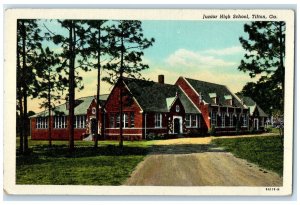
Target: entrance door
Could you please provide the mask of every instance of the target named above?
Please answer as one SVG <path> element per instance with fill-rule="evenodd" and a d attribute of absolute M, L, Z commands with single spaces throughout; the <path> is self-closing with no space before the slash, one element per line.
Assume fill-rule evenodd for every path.
<path fill-rule="evenodd" d="M 96 134 L 97 122 L 98 121 L 94 118 L 92 118 L 91 121 L 91 132 L 92 134 Z"/>
<path fill-rule="evenodd" d="M 174 121 L 174 133 L 179 134 L 180 132 L 180 120 L 177 118 L 175 118 Z"/>
<path fill-rule="evenodd" d="M 258 118 L 254 118 L 254 129 L 257 130 L 259 129 L 259 122 Z"/>

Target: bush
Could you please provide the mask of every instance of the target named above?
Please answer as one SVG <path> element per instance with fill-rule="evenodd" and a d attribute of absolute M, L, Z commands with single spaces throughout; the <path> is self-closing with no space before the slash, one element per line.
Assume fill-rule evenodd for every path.
<path fill-rule="evenodd" d="M 151 133 L 149 133 L 146 135 L 146 139 L 149 140 L 159 140 L 164 139 L 164 136 L 161 134 Z"/>
<path fill-rule="evenodd" d="M 251 126 L 249 131 L 251 134 L 255 133 L 255 131 L 254 127 Z"/>
<path fill-rule="evenodd" d="M 272 132 L 272 128 L 271 127 L 267 127 L 266 129 L 265 127 L 265 132 L 269 132 L 267 133 Z"/>
<path fill-rule="evenodd" d="M 215 136 L 216 134 L 216 130 L 214 124 L 209 130 L 210 137 L 211 136 Z"/>

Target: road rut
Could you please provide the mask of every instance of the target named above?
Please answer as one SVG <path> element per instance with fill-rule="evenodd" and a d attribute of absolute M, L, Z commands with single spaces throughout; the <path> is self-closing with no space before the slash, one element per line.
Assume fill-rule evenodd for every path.
<path fill-rule="evenodd" d="M 203 144 L 199 140 L 194 144 L 182 144 L 173 139 L 171 144 L 166 141 L 165 145 L 154 146 L 152 151 L 136 168 L 124 185 L 135 185 L 180 186 L 282 186 L 282 177 L 275 173 L 261 168 L 254 164 L 246 161 L 246 160 L 235 157 L 234 155 L 219 148 L 213 147 L 207 143 L 207 139 L 203 139 Z"/>

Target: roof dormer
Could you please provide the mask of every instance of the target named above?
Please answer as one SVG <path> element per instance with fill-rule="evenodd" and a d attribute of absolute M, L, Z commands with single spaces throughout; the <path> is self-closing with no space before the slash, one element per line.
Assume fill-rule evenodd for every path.
<path fill-rule="evenodd" d="M 209 96 L 213 104 L 217 104 L 217 94 L 215 93 L 209 93 Z"/>
<path fill-rule="evenodd" d="M 224 95 L 226 105 L 232 106 L 233 104 L 233 100 L 232 95 Z"/>

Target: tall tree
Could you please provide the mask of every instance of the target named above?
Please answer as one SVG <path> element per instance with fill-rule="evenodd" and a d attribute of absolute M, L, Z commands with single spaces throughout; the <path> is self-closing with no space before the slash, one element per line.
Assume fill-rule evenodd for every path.
<path fill-rule="evenodd" d="M 42 38 L 40 35 L 40 30 L 37 23 L 37 20 L 19 19 L 17 22 L 17 98 L 18 104 L 17 108 L 20 114 L 22 126 L 20 130 L 20 152 L 25 154 L 28 150 L 28 122 L 27 99 L 30 95 L 34 97 L 35 93 L 32 92 L 32 88 L 34 83 L 36 79 L 35 73 L 35 69 L 33 65 L 38 54 L 37 49 L 41 47 Z"/>
<path fill-rule="evenodd" d="M 99 120 L 100 114 L 100 109 L 99 111 L 100 103 L 100 94 L 101 72 L 101 57 L 106 55 L 107 53 L 107 44 L 106 46 L 108 34 L 107 31 L 107 26 L 106 24 L 107 20 L 88 20 L 87 22 L 88 26 L 89 26 L 87 31 L 89 35 L 88 41 L 89 47 L 87 48 L 89 55 L 93 58 L 91 59 L 96 59 L 96 62 L 91 65 L 93 67 L 98 70 L 97 71 L 97 86 L 96 107 L 96 119 L 97 123 L 96 132 L 96 136 L 94 140 L 94 148 L 98 147 L 98 138 L 100 119 Z M 104 126 L 102 123 L 101 128 L 101 135 L 103 138 L 104 132 Z M 103 110 L 101 106 L 101 113 L 103 113 Z M 102 118 L 103 120 L 103 115 Z"/>
<path fill-rule="evenodd" d="M 53 37 L 53 43 L 61 45 L 63 50 L 60 56 L 62 60 L 61 67 L 56 71 L 60 72 L 64 70 L 68 76 L 68 93 L 69 115 L 68 125 L 69 133 L 69 152 L 73 154 L 74 148 L 74 122 L 75 118 L 74 114 L 75 102 L 75 88 L 83 89 L 83 87 L 80 83 L 83 77 L 79 76 L 78 67 L 85 71 L 89 70 L 85 63 L 87 61 L 87 57 L 85 49 L 86 43 L 86 31 L 82 21 L 78 20 L 59 20 L 60 25 L 68 31 L 68 34 L 65 36 L 61 34 L 58 34 Z"/>
<path fill-rule="evenodd" d="M 38 98 L 42 99 L 42 102 L 40 103 L 40 107 L 48 111 L 48 136 L 49 146 L 53 145 L 52 144 L 52 125 L 53 123 L 51 117 L 53 111 L 55 107 L 55 102 L 59 102 L 63 93 L 65 89 L 66 82 L 66 78 L 60 75 L 56 70 L 55 66 L 59 66 L 58 65 L 60 61 L 57 54 L 56 54 L 47 47 L 45 49 L 41 48 L 40 50 L 40 54 L 36 60 L 35 66 L 37 71 L 36 73 L 38 77 L 38 81 L 36 81 L 35 89 L 38 94 Z"/>
<path fill-rule="evenodd" d="M 236 94 L 242 94 L 240 95 L 251 97 L 267 114 L 272 115 L 272 113 L 281 111 L 282 107 L 281 108 L 282 100 L 283 98 L 281 89 L 278 87 L 277 82 L 275 82 L 266 77 L 261 77 L 261 79 L 256 82 L 249 82 L 245 85 L 241 91 Z"/>
<path fill-rule="evenodd" d="M 114 60 L 106 64 L 105 67 L 108 71 L 109 75 L 110 76 L 103 79 L 111 84 L 117 81 L 117 78 L 120 83 L 123 83 L 123 76 L 134 77 L 141 77 L 141 71 L 150 67 L 142 62 L 143 50 L 149 48 L 154 42 L 154 38 L 149 39 L 144 36 L 142 26 L 142 22 L 135 20 L 120 20 L 114 22 L 114 24 L 110 27 L 109 32 L 109 52 Z M 122 85 L 121 87 L 119 96 L 120 112 L 120 135 L 119 139 L 120 139 L 119 145 L 122 149 L 123 145 L 123 94 Z"/>
<path fill-rule="evenodd" d="M 265 21 L 261 22 L 257 21 L 244 25 L 244 30 L 248 35 L 248 39 L 241 37 L 239 38 L 243 48 L 247 51 L 244 56 L 238 69 L 245 72 L 249 72 L 250 77 L 254 77 L 257 75 L 261 75 L 262 77 L 256 85 L 257 87 L 261 87 L 265 92 L 273 92 L 273 95 L 278 96 L 278 91 L 279 89 L 281 99 L 280 104 L 280 109 L 283 113 L 284 81 L 284 74 L 285 68 L 284 64 L 285 58 L 285 22 L 269 21 Z M 273 85 L 274 91 L 271 90 L 267 91 L 267 87 L 264 88 L 259 85 L 261 85 L 267 82 Z M 274 103 L 271 99 L 264 98 L 264 100 L 269 102 Z M 270 104 L 269 107 L 275 105 Z"/>

